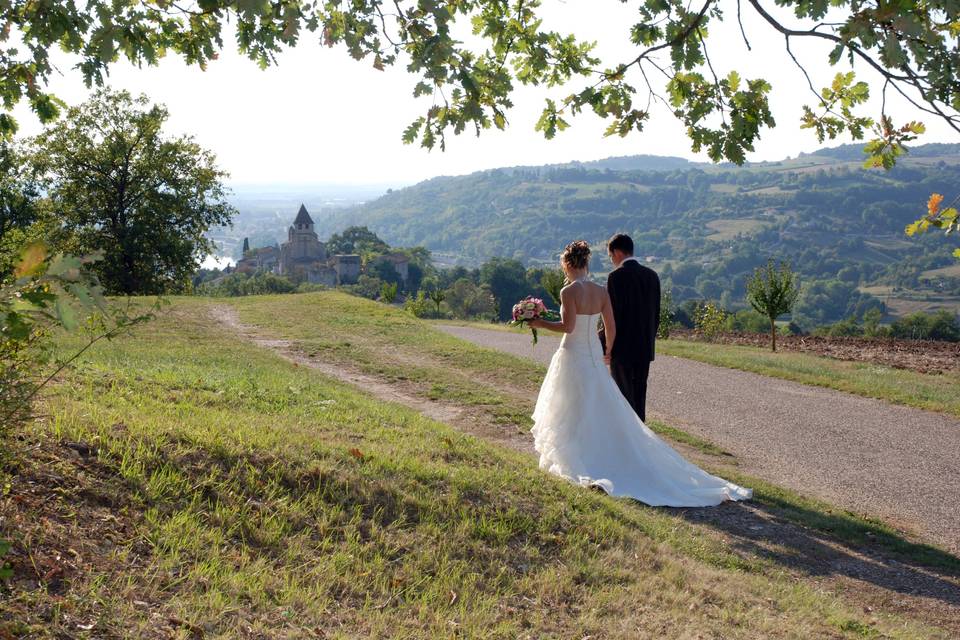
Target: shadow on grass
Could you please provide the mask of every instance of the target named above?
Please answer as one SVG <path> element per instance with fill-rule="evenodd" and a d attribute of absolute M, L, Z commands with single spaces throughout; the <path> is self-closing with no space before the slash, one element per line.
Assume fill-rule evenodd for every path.
<path fill-rule="evenodd" d="M 782 495 L 781 490 L 748 481 L 744 483 L 755 488 L 755 499 L 747 503 L 728 503 L 713 509 L 673 509 L 669 511 L 688 521 L 723 531 L 731 537 L 730 547 L 744 553 L 753 554 L 812 577 L 845 577 L 869 583 L 885 590 L 911 596 L 933 599 L 954 607 L 960 607 L 960 558 L 936 547 L 910 541 L 885 525 L 867 520 L 851 514 L 832 512 L 824 505 L 805 505 L 803 497 Z M 960 633 L 960 618 L 953 616 L 945 622 Z"/>

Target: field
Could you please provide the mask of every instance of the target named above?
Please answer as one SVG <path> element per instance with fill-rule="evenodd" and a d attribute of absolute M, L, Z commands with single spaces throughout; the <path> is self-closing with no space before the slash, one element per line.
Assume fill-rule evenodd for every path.
<path fill-rule="evenodd" d="M 861 291 L 875 296 L 887 305 L 887 311 L 889 315 L 900 317 L 913 313 L 920 312 L 930 313 L 941 310 L 946 310 L 955 314 L 960 314 L 960 301 L 954 296 L 942 296 L 928 290 L 895 289 L 891 286 L 877 285 L 866 287 L 860 287 Z"/>
<path fill-rule="evenodd" d="M 945 278 L 960 278 L 960 263 L 944 267 L 925 271 L 921 273 L 921 277 L 928 278 L 942 277 Z"/>
<path fill-rule="evenodd" d="M 809 335 L 780 335 L 777 339 L 777 350 L 825 357 L 832 359 L 916 372 L 922 374 L 936 374 L 945 373 L 960 376 L 960 344 L 942 341 L 878 338 L 813 336 Z M 755 333 L 725 332 L 713 337 L 713 343 L 751 347 L 766 351 L 770 345 L 770 334 Z M 700 342 L 704 351 L 712 349 L 713 345 L 701 341 L 695 331 L 687 329 L 674 329 L 671 333 L 671 341 Z M 925 386 L 923 376 L 911 380 L 911 384 Z M 821 364 L 826 364 L 822 358 L 817 358 Z M 835 362 L 836 368 L 845 366 Z M 938 378 L 927 378 L 927 383 Z"/>
<path fill-rule="evenodd" d="M 308 294 L 232 300 L 176 299 L 160 319 L 123 338 L 96 347 L 44 398 L 43 416 L 14 435 L 3 464 L 0 535 L 14 544 L 7 558 L 15 572 L 0 603 L 0 636 L 94 638 L 307 637 L 610 638 L 948 638 L 960 629 L 950 612 L 903 593 L 892 599 L 803 569 L 795 555 L 737 541 L 703 515 L 652 508 L 578 489 L 540 472 L 531 456 L 486 441 L 496 431 L 509 446 L 511 433 L 526 428 L 527 395 L 515 392 L 536 386 L 541 367 L 455 340 L 390 307 L 338 294 Z M 817 535 L 816 555 L 838 545 L 851 563 L 855 547 L 875 558 L 890 553 L 903 569 L 960 573 L 960 560 L 901 538 L 893 530 L 751 479 L 768 527 L 796 521 Z M 411 395 L 463 410 L 445 424 L 319 372 L 339 363 Z M 687 440 L 705 459 L 722 457 L 705 443 Z M 731 505 L 712 511 L 718 518 L 742 513 Z M 64 353 L 77 344 L 64 338 Z"/>
<path fill-rule="evenodd" d="M 741 234 L 746 234 L 754 232 L 766 226 L 768 222 L 762 220 L 748 219 L 720 219 L 708 222 L 707 227 L 715 232 L 707 236 L 707 239 L 715 241 L 723 241 L 732 239 Z"/>

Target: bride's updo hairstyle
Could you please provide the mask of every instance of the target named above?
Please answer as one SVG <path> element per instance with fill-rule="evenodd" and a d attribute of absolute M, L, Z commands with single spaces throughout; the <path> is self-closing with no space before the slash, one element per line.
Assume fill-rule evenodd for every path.
<path fill-rule="evenodd" d="M 591 252 L 588 243 L 582 240 L 578 240 L 567 245 L 561 255 L 561 260 L 562 264 L 573 270 L 580 270 L 588 267 Z"/>

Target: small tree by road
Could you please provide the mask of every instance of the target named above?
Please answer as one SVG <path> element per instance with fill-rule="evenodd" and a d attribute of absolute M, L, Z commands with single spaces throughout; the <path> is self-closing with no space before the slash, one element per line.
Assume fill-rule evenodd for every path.
<path fill-rule="evenodd" d="M 446 292 L 438 287 L 431 290 L 429 294 L 429 297 L 433 302 L 436 308 L 436 314 L 439 319 L 440 316 L 440 310 L 441 304 L 446 298 Z"/>
<path fill-rule="evenodd" d="M 755 310 L 769 319 L 771 332 L 771 350 L 776 352 L 776 319 L 780 316 L 791 312 L 800 292 L 798 276 L 787 263 L 783 262 L 775 265 L 773 260 L 769 260 L 767 264 L 756 269 L 752 277 L 747 283 L 747 300 Z"/>

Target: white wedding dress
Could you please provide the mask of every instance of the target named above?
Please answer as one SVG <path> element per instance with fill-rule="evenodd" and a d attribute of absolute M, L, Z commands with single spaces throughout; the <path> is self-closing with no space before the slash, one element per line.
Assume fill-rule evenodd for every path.
<path fill-rule="evenodd" d="M 554 355 L 542 385 L 533 415 L 535 447 L 540 456 L 540 468 L 584 486 L 599 486 L 610 495 L 631 497 L 652 506 L 689 507 L 713 506 L 728 500 L 744 500 L 752 497 L 752 491 L 707 473 L 685 459 L 644 425 L 620 391 L 603 361 L 601 346 L 596 331 L 599 314 L 585 315 L 577 315 L 574 332 L 564 335 L 560 346 Z"/>

